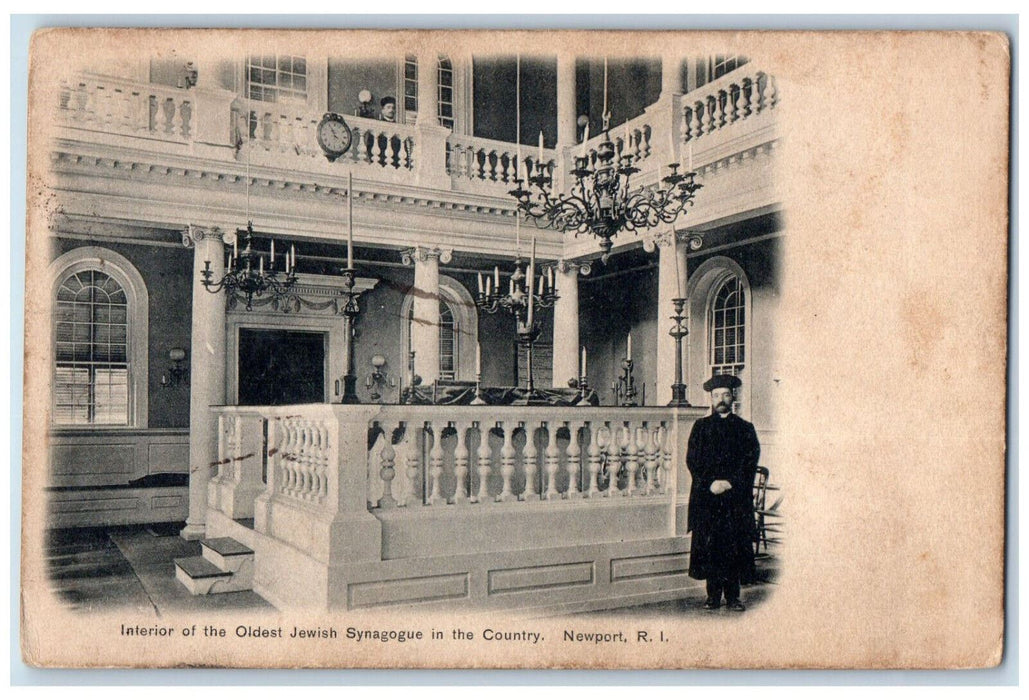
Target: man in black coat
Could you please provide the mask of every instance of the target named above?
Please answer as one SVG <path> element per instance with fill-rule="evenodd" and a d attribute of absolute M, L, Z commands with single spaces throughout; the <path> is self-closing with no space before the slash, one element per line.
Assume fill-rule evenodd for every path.
<path fill-rule="evenodd" d="M 739 611 L 746 609 L 739 599 L 741 583 L 752 582 L 754 574 L 753 546 L 755 531 L 752 492 L 760 448 L 754 426 L 732 413 L 733 393 L 742 383 L 733 375 L 715 375 L 702 386 L 711 394 L 712 414 L 696 421 L 690 434 L 686 460 L 692 479 L 687 528 L 693 532 L 689 571 L 691 578 L 707 580 L 707 600 L 704 608 L 713 609 L 719 607 L 723 592 L 729 609 Z"/>

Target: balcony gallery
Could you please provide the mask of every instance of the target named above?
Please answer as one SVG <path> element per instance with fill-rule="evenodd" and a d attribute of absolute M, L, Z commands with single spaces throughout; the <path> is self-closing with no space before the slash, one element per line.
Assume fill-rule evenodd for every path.
<path fill-rule="evenodd" d="M 316 56 L 293 52 L 197 60 L 142 57 L 138 66 L 77 66 L 60 80 L 49 143 L 52 190 L 60 204 L 51 226 L 54 276 L 98 260 L 127 272 L 111 277 L 126 289 L 126 359 L 117 406 L 99 408 L 106 395 L 93 383 L 80 411 L 72 387 L 64 414 L 77 420 L 51 428 L 58 460 L 80 461 L 133 432 L 138 443 L 112 471 L 50 485 L 64 490 L 55 525 L 186 520 L 183 537 L 221 542 L 203 556 L 228 567 L 229 578 L 204 574 L 206 564 L 182 564 L 180 580 L 196 593 L 252 588 L 276 607 L 354 608 L 402 603 L 430 606 L 466 596 L 484 605 L 581 609 L 675 597 L 693 586 L 687 576 L 685 439 L 707 400 L 699 385 L 714 372 L 743 377 L 735 409 L 758 425 L 768 463 L 775 462 L 773 335 L 781 222 L 773 181 L 779 96 L 776 79 L 744 56 L 552 56 L 421 50 L 392 56 Z M 84 508 L 106 489 L 159 472 L 179 475 L 162 512 Z M 318 584 L 301 592 L 291 580 L 252 567 L 247 551 Z M 183 382 L 161 382 L 168 356 L 168 348 L 183 348 L 174 362 Z M 482 571 L 489 585 L 471 590 L 467 573 Z M 133 304 L 149 307 L 149 318 L 133 317 Z M 133 361 L 131 347 L 153 349 Z M 117 417 L 100 426 L 90 416 Z M 505 573 L 493 571 L 500 551 Z"/>

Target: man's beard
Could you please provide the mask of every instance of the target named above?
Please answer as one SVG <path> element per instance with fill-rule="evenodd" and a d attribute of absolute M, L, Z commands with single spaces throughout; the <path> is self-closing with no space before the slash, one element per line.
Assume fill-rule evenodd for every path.
<path fill-rule="evenodd" d="M 731 403 L 720 402 L 714 406 L 714 410 L 719 413 L 729 413 L 731 410 Z"/>

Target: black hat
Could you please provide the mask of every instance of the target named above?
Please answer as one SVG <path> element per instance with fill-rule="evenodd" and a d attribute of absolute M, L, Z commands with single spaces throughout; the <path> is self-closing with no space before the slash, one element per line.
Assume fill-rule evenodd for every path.
<path fill-rule="evenodd" d="M 718 388 L 736 389 L 741 386 L 742 382 L 738 377 L 730 374 L 718 374 L 713 376 L 702 385 L 705 392 L 710 392 Z"/>
<path fill-rule="evenodd" d="M 380 101 L 380 106 L 384 106 L 388 104 L 396 104 L 396 99 L 391 96 L 384 96 Z"/>

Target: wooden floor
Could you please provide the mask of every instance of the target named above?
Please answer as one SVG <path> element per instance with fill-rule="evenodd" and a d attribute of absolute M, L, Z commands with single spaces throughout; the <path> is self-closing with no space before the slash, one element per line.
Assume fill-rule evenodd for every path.
<path fill-rule="evenodd" d="M 199 542 L 184 540 L 177 535 L 185 523 L 54 530 L 48 533 L 47 558 L 52 590 L 73 609 L 84 613 L 127 609 L 145 613 L 155 613 L 240 609 L 273 609 L 264 599 L 252 592 L 226 593 L 208 596 L 192 596 L 175 578 L 173 559 L 201 554 Z M 591 613 L 583 615 L 648 617 L 672 614 L 735 615 L 724 608 L 713 611 L 703 610 L 704 596 L 701 587 L 697 595 L 686 599 Z M 779 560 L 773 554 L 759 557 L 757 563 L 759 583 L 743 587 L 741 598 L 748 606 L 758 605 L 774 592 Z"/>

